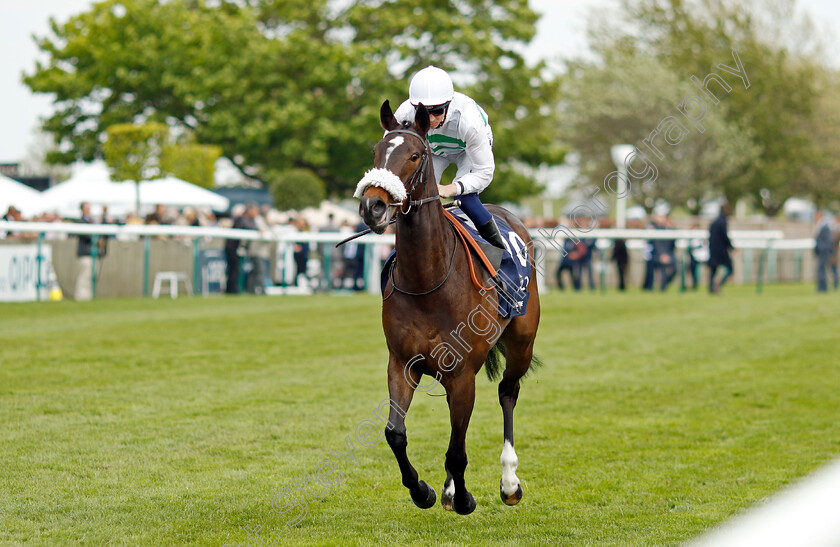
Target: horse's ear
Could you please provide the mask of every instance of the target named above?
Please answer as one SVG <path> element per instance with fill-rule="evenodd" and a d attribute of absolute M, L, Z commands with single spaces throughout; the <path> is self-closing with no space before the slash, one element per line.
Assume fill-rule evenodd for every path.
<path fill-rule="evenodd" d="M 415 123 L 419 133 L 424 137 L 430 129 L 430 120 L 428 111 L 425 106 L 421 102 L 416 108 L 415 119 Z"/>
<path fill-rule="evenodd" d="M 388 100 L 385 100 L 382 105 L 380 111 L 380 123 L 384 130 L 389 131 L 396 129 L 398 125 L 398 123 L 392 111 Z"/>

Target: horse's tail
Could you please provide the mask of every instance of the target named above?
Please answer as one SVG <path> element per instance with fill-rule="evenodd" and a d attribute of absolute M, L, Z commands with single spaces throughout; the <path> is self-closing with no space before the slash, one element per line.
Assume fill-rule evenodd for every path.
<path fill-rule="evenodd" d="M 499 379 L 502 369 L 502 365 L 506 358 L 506 346 L 500 339 L 490 350 L 485 361 L 485 367 L 487 375 L 490 381 L 495 381 Z M 536 355 L 532 355 L 531 364 L 528 373 L 544 364 Z"/>

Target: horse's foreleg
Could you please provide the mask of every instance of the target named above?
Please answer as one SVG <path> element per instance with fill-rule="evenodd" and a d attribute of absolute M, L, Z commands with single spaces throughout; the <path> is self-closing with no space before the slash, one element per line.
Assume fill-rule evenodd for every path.
<path fill-rule="evenodd" d="M 414 387 L 407 382 L 406 375 L 411 378 L 415 386 L 419 385 L 420 374 L 412 371 L 410 366 L 407 371 L 392 357 L 389 362 L 388 375 L 389 396 L 392 402 L 385 434 L 386 439 L 393 452 L 399 466 L 402 477 L 402 484 L 410 490 L 412 499 L 418 507 L 425 509 L 434 505 L 436 500 L 436 494 L 433 488 L 429 486 L 423 481 L 418 480 L 418 474 L 407 457 L 407 440 L 405 422 L 405 417 L 413 397 Z"/>
<path fill-rule="evenodd" d="M 447 480 L 447 488 L 454 484 L 454 498 L 452 498 L 452 505 L 457 513 L 466 515 L 472 513 L 476 506 L 475 499 L 465 486 L 465 470 L 468 463 L 465 445 L 466 434 L 474 404 L 475 392 L 475 375 L 466 371 L 446 385 L 450 403 L 451 437 L 446 456 L 445 464 L 448 475 Z"/>
<path fill-rule="evenodd" d="M 442 490 L 441 501 L 442 506 L 448 511 L 454 510 L 454 501 L 455 489 L 452 474 L 448 468 L 446 468 L 447 476 Z M 450 396 L 447 394 L 446 399 L 447 403 L 451 413 Z"/>

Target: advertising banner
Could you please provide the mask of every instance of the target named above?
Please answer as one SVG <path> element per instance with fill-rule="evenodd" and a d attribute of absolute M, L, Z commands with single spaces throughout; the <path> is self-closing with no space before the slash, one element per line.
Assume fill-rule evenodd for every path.
<path fill-rule="evenodd" d="M 55 279 L 51 258 L 51 247 L 42 245 L 40 260 L 37 245 L 0 245 L 0 302 L 15 302 L 45 300 L 49 299 L 49 287 L 51 280 Z"/>

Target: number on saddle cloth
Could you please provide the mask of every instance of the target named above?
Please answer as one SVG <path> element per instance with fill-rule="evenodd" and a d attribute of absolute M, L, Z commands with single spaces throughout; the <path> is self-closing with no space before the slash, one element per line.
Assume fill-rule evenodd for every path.
<path fill-rule="evenodd" d="M 493 215 L 505 245 L 506 251 L 497 270 L 496 282 L 499 295 L 499 314 L 506 318 L 525 314 L 529 295 L 528 286 L 531 274 L 531 267 L 527 245 L 522 239 L 508 224 L 505 220 L 497 215 Z M 457 208 L 449 210 L 462 224 L 477 242 L 484 243 L 483 248 L 497 249 L 482 238 L 468 220 L 465 214 Z"/>

